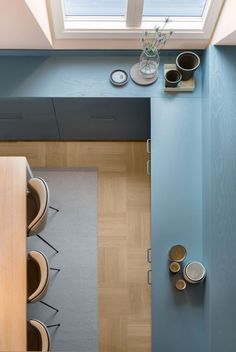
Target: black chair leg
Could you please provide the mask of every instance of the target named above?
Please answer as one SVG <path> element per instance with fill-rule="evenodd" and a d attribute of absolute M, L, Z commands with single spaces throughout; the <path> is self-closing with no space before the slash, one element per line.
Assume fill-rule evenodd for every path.
<path fill-rule="evenodd" d="M 37 233 L 37 237 L 38 237 L 50 247 L 57 253 L 58 253 L 60 252 L 47 241 L 39 235 Z"/>
<path fill-rule="evenodd" d="M 47 328 L 55 327 L 59 327 L 61 324 L 60 323 L 58 324 L 47 325 Z"/>
<path fill-rule="evenodd" d="M 51 267 L 48 269 L 53 270 L 59 272 L 60 272 L 61 269 L 53 268 Z"/>
<path fill-rule="evenodd" d="M 49 208 L 55 210 L 57 212 L 59 212 L 59 209 L 55 208 L 56 207 L 49 206 Z"/>
<path fill-rule="evenodd" d="M 49 307 L 57 312 L 59 311 L 59 310 L 45 302 L 41 300 L 40 299 L 40 303 L 41 303 Z"/>

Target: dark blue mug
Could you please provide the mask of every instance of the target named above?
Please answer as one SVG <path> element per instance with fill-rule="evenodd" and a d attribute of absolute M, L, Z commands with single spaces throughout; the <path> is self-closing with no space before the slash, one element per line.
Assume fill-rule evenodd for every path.
<path fill-rule="evenodd" d="M 177 87 L 178 83 L 182 80 L 182 74 L 177 70 L 173 69 L 168 71 L 165 73 L 165 87 Z"/>
<path fill-rule="evenodd" d="M 186 51 L 179 54 L 176 59 L 176 63 L 177 69 L 182 75 L 182 80 L 185 81 L 190 79 L 193 75 L 196 70 L 199 66 L 200 64 L 200 60 L 199 56 L 195 53 L 190 51 Z"/>

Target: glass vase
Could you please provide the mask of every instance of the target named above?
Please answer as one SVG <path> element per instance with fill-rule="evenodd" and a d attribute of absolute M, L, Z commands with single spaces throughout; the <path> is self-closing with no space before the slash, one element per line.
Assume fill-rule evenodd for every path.
<path fill-rule="evenodd" d="M 144 49 L 140 56 L 139 67 L 140 72 L 144 78 L 153 78 L 157 76 L 158 74 L 158 69 L 160 61 L 160 56 L 159 51 L 154 52 L 156 53 L 150 52 L 146 49 Z"/>

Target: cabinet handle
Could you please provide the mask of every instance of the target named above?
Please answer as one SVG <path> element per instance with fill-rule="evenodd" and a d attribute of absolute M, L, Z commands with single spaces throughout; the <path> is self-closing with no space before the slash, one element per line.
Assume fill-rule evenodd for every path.
<path fill-rule="evenodd" d="M 10 120 L 19 119 L 23 119 L 23 116 L 21 114 L 15 113 L 0 113 L 0 120 Z"/>
<path fill-rule="evenodd" d="M 148 285 L 151 285 L 151 274 L 152 270 L 148 270 L 147 273 L 147 281 Z"/>
<path fill-rule="evenodd" d="M 151 174 L 151 160 L 148 160 L 147 163 L 147 175 L 150 176 Z"/>
<path fill-rule="evenodd" d="M 99 120 L 112 121 L 116 119 L 116 116 L 114 115 L 92 115 L 91 114 L 90 119 L 95 120 Z"/>
<path fill-rule="evenodd" d="M 147 139 L 147 153 L 150 154 L 151 152 L 151 139 Z"/>
<path fill-rule="evenodd" d="M 148 248 L 147 251 L 147 262 L 150 263 L 151 263 L 151 248 Z"/>

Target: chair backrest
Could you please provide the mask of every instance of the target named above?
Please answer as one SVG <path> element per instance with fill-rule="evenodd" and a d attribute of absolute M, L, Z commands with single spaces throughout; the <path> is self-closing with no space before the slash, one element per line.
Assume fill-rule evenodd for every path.
<path fill-rule="evenodd" d="M 34 235 L 39 233 L 42 231 L 46 224 L 48 212 L 49 202 L 49 189 L 46 181 L 39 177 L 33 177 L 28 182 L 28 187 L 29 193 L 27 198 L 33 198 L 34 202 L 27 201 L 27 214 L 33 213 L 34 215 L 32 220 L 28 215 L 28 219 L 27 232 L 28 236 Z M 33 207 L 36 209 L 31 209 Z"/>
<path fill-rule="evenodd" d="M 50 351 L 50 335 L 47 328 L 41 321 L 37 320 L 29 320 L 27 323 L 27 351 L 41 351 L 46 352 Z"/>
<path fill-rule="evenodd" d="M 27 284 L 28 298 L 28 302 L 31 303 L 38 301 L 44 296 L 47 290 L 49 281 L 49 266 L 48 261 L 45 255 L 38 251 L 31 251 L 28 253 L 27 264 Z"/>

